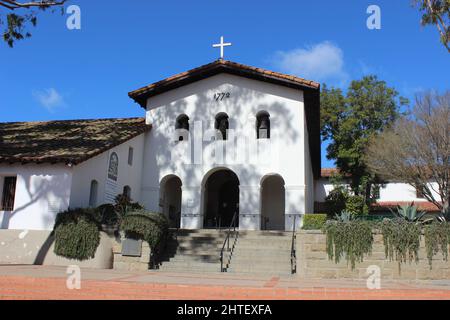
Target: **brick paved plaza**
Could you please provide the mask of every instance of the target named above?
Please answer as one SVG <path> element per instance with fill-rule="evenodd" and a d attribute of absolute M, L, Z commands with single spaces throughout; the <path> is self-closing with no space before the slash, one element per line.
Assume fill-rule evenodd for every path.
<path fill-rule="evenodd" d="M 235 300 L 248 299 L 275 300 L 296 299 L 303 300 L 336 299 L 374 300 L 385 299 L 398 300 L 421 299 L 446 300 L 450 299 L 450 281 L 425 281 L 419 282 L 381 281 L 381 290 L 370 290 L 366 288 L 366 283 L 362 281 L 312 280 L 304 280 L 294 276 L 276 277 L 255 277 L 232 274 L 161 273 L 152 271 L 146 272 L 122 272 L 110 270 L 81 270 L 81 290 L 69 290 L 66 285 L 67 277 L 66 268 L 58 267 L 23 266 L 0 266 L 0 299 L 4 300 L 17 299 L 26 300 L 30 299 L 71 300 L 88 299 L 115 300 L 119 299 L 146 300 L 162 299 L 179 300 L 218 300 L 226 299 Z"/>

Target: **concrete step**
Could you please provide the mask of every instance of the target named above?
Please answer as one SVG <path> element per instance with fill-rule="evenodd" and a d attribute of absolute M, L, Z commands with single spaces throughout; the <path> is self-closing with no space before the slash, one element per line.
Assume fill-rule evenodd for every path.
<path fill-rule="evenodd" d="M 292 239 L 288 238 L 272 238 L 268 237 L 254 238 L 250 238 L 238 237 L 238 241 L 246 242 L 251 243 L 269 243 L 273 242 L 280 243 L 287 243 L 291 244 L 292 243 Z"/>
<path fill-rule="evenodd" d="M 264 245 L 283 245 L 291 247 L 292 243 L 290 240 L 286 241 L 277 239 L 278 240 L 270 239 L 244 239 L 240 238 L 236 241 L 240 244 L 250 245 L 254 245 L 256 247 L 260 247 Z"/>
<path fill-rule="evenodd" d="M 233 253 L 236 256 L 245 256 L 250 257 L 253 259 L 257 259 L 261 257 L 271 256 L 275 258 L 280 257 L 290 257 L 291 255 L 291 251 L 289 250 L 277 248 L 266 248 L 265 250 L 261 249 L 245 248 L 239 247 L 236 247 Z"/>
<path fill-rule="evenodd" d="M 181 236 L 219 236 L 226 237 L 227 233 L 228 232 L 221 230 L 217 230 L 204 229 L 200 230 L 180 230 L 177 232 L 175 231 L 171 233 L 174 234 Z"/>
<path fill-rule="evenodd" d="M 189 270 L 173 268 L 162 268 L 157 270 L 158 272 L 165 273 L 177 273 L 182 274 L 187 272 L 190 274 L 204 274 L 206 273 L 210 275 L 212 274 L 216 274 L 220 275 L 221 273 L 219 269 L 221 267 L 214 269 L 207 269 L 203 270 L 199 269 L 195 270 Z"/>
<path fill-rule="evenodd" d="M 262 251 L 266 250 L 273 251 L 279 251 L 277 250 L 286 251 L 291 251 L 291 247 L 290 245 L 271 243 L 273 244 L 262 244 L 259 246 L 254 245 L 254 244 L 243 243 L 239 243 L 236 245 L 236 249 L 238 250 L 253 251 L 251 250 L 258 251 L 256 250 Z"/>
<path fill-rule="evenodd" d="M 220 273 L 220 265 L 219 267 L 211 268 L 193 268 L 187 269 L 184 267 L 179 268 L 177 267 L 162 267 L 157 271 L 160 272 L 164 272 L 179 273 L 183 273 L 187 272 L 192 273 L 202 273 L 200 274 L 209 273 L 207 274 L 216 273 Z"/>
<path fill-rule="evenodd" d="M 178 254 L 172 257 L 168 256 L 166 256 L 161 257 L 162 262 L 168 261 L 173 262 L 212 262 L 217 263 L 215 262 L 220 262 L 220 257 L 218 254 L 210 255 L 203 255 L 205 254 L 200 255 L 194 254 L 196 255 L 190 254 Z"/>
<path fill-rule="evenodd" d="M 203 237 L 216 238 L 221 238 L 225 239 L 227 235 L 223 233 L 176 233 L 178 234 L 173 234 L 173 237 L 182 237 L 199 238 Z"/>
<path fill-rule="evenodd" d="M 188 248 L 176 248 L 178 249 L 170 250 L 166 250 L 163 254 L 168 256 L 183 255 L 215 255 L 219 256 L 221 251 L 221 250 L 217 248 L 215 249 L 208 248 L 208 249 L 201 248 L 203 249 L 195 248 L 196 249 Z M 224 253 L 226 252 L 225 250 Z"/>
<path fill-rule="evenodd" d="M 231 272 L 266 274 L 290 274 L 290 255 L 292 234 L 288 232 L 268 231 L 241 231 L 232 256 L 229 268 Z M 166 252 L 162 259 L 161 270 L 181 272 L 220 272 L 220 254 L 226 235 L 226 231 L 208 230 L 178 230 L 176 235 L 168 242 Z M 224 262 L 227 263 L 231 254 L 225 250 L 224 255 Z M 234 234 L 232 234 L 230 240 L 234 244 Z"/>
<path fill-rule="evenodd" d="M 166 248 L 169 249 L 177 248 L 194 249 L 222 249 L 223 244 L 216 244 L 197 242 L 177 242 L 179 243 L 173 242 L 169 242 L 171 243 L 167 243 Z"/>
<path fill-rule="evenodd" d="M 190 271 L 203 271 L 207 272 L 210 271 L 215 272 L 219 272 L 220 270 L 220 263 L 198 263 L 190 262 L 192 263 L 184 262 L 185 263 L 177 262 L 175 263 L 167 262 L 161 265 L 159 270 L 172 270 L 185 271 L 183 272 Z"/>
<path fill-rule="evenodd" d="M 162 262 L 163 265 L 176 265 L 174 264 L 181 265 L 196 265 L 194 266 L 208 265 L 213 264 L 211 265 L 216 265 L 221 262 L 219 260 L 218 258 L 217 260 L 211 261 L 190 260 L 173 260 Z"/>
<path fill-rule="evenodd" d="M 209 247 L 213 248 L 214 247 L 221 248 L 223 247 L 223 243 L 221 242 L 215 242 L 189 241 L 177 241 L 179 242 L 173 241 L 175 242 L 171 242 L 167 243 L 167 246 L 170 247 L 182 246 L 183 247 Z"/>
<path fill-rule="evenodd" d="M 278 275 L 291 274 L 291 257 L 292 233 L 267 231 L 247 232 L 240 233 L 230 266 L 228 269 L 230 273 L 244 273 L 255 274 Z"/>
<path fill-rule="evenodd" d="M 239 231 L 239 235 L 246 236 L 288 236 L 292 237 L 292 232 L 286 231 L 269 231 L 265 230 L 253 231 L 249 231 L 245 230 L 247 231 Z"/>
<path fill-rule="evenodd" d="M 225 235 L 203 234 L 179 234 L 175 236 L 172 238 L 185 239 L 189 239 L 202 240 L 200 239 L 209 240 L 213 240 L 211 239 L 218 240 L 225 240 L 226 236 Z"/>
<path fill-rule="evenodd" d="M 201 255 L 220 255 L 220 253 L 221 249 L 217 248 L 209 248 L 205 249 L 193 248 L 187 248 L 179 247 L 172 250 L 166 250 L 165 255 L 169 255 L 173 256 L 178 254 Z"/>
<path fill-rule="evenodd" d="M 235 245 L 236 250 L 240 250 L 248 252 L 253 250 L 253 251 L 257 252 L 266 251 L 274 251 L 274 252 L 278 251 L 287 252 L 291 252 L 291 246 L 288 246 L 280 244 L 269 244 L 271 245 L 265 244 L 260 245 L 262 246 L 257 246 L 246 243 L 239 243 Z"/>
<path fill-rule="evenodd" d="M 262 257 L 251 257 L 243 255 L 235 254 L 233 254 L 232 259 L 232 261 L 233 265 L 238 263 L 259 264 L 269 265 L 275 264 L 279 264 L 283 265 L 290 264 L 291 260 L 291 256 L 276 256 L 270 255 Z"/>
<path fill-rule="evenodd" d="M 283 269 L 290 268 L 290 263 L 291 263 L 290 259 L 284 259 L 280 261 L 260 260 L 255 261 L 255 260 L 242 259 L 238 259 L 234 257 L 233 257 L 231 261 L 232 268 L 240 266 L 239 267 L 271 268 L 279 268 Z"/>
<path fill-rule="evenodd" d="M 252 268 L 245 269 L 243 268 L 239 268 L 237 269 L 233 267 L 231 267 L 227 269 L 227 273 L 244 274 L 260 275 L 275 276 L 286 275 L 284 276 L 290 275 L 292 274 L 290 270 L 290 269 L 267 269 L 258 268 L 260 269 Z"/>
<path fill-rule="evenodd" d="M 252 236 L 248 237 L 240 235 L 239 235 L 238 239 L 246 240 L 261 241 L 281 241 L 292 242 L 292 238 L 290 237 L 285 237 L 261 236 Z"/>

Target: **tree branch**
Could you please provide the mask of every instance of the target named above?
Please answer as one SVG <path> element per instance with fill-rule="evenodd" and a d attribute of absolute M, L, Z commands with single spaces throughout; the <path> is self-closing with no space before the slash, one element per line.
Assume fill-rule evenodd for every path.
<path fill-rule="evenodd" d="M 447 27 L 444 20 L 442 19 L 441 15 L 434 10 L 432 0 L 425 0 L 426 5 L 428 8 L 430 15 L 436 19 L 435 24 L 440 34 L 443 41 L 441 41 L 450 53 L 449 39 L 448 38 L 447 31 Z"/>
<path fill-rule="evenodd" d="M 53 1 L 45 0 L 33 2 L 34 1 L 22 3 L 17 1 L 11 0 L 0 0 L 0 6 L 6 7 L 7 8 L 11 10 L 13 10 L 21 8 L 29 8 L 36 7 L 45 8 L 53 6 L 59 6 L 64 5 L 67 0 Z"/>

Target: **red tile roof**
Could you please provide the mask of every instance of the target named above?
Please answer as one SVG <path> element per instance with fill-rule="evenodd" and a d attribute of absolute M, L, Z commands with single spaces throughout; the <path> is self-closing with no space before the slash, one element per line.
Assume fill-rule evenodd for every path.
<path fill-rule="evenodd" d="M 326 178 L 328 178 L 334 175 L 339 173 L 339 169 L 335 168 L 322 168 L 321 171 L 321 177 Z"/>
<path fill-rule="evenodd" d="M 130 92 L 128 95 L 144 108 L 146 107 L 146 100 L 150 97 L 173 89 L 220 73 L 228 73 L 259 80 L 279 84 L 284 86 L 314 90 L 320 90 L 320 84 L 317 82 L 290 75 L 284 74 L 250 66 L 230 61 L 220 59 L 211 63 L 183 72 Z"/>
<path fill-rule="evenodd" d="M 382 202 L 378 202 L 371 204 L 374 209 L 395 208 L 398 206 L 411 205 L 412 203 L 413 202 L 397 201 L 380 201 Z M 436 206 L 436 205 L 431 202 L 425 201 L 418 201 L 413 203 L 414 206 L 418 207 L 419 210 L 421 210 L 429 212 L 437 212 L 441 210 Z"/>

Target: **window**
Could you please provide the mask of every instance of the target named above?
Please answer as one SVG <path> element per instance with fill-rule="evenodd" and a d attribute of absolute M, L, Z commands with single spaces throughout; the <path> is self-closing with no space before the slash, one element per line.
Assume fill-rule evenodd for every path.
<path fill-rule="evenodd" d="M 131 147 L 129 147 L 128 158 L 128 163 L 131 167 L 133 163 L 133 161 L 134 149 Z"/>
<path fill-rule="evenodd" d="M 262 111 L 257 114 L 256 128 L 257 134 L 257 139 L 270 139 L 270 115 L 266 111 Z"/>
<path fill-rule="evenodd" d="M 227 131 L 229 128 L 229 118 L 227 114 L 225 113 L 219 113 L 215 118 L 215 129 L 218 130 L 218 139 L 223 140 L 227 140 Z"/>
<path fill-rule="evenodd" d="M 175 127 L 176 131 L 176 140 L 179 141 L 187 141 L 189 138 L 189 118 L 187 115 L 183 114 L 177 118 Z"/>
<path fill-rule="evenodd" d="M 129 199 L 131 199 L 131 188 L 128 186 L 124 186 L 123 191 L 123 195 L 125 196 Z"/>
<path fill-rule="evenodd" d="M 96 207 L 97 205 L 98 184 L 99 183 L 95 180 L 92 180 L 91 183 L 90 190 L 89 203 L 89 207 Z"/>
<path fill-rule="evenodd" d="M 14 211 L 14 206 L 16 187 L 17 178 L 15 177 L 5 177 L 3 183 L 3 188 L 0 211 Z"/>
<path fill-rule="evenodd" d="M 113 152 L 110 157 L 109 165 L 108 170 L 108 177 L 110 180 L 117 181 L 118 175 L 118 164 L 119 160 L 118 155 L 114 152 Z"/>

